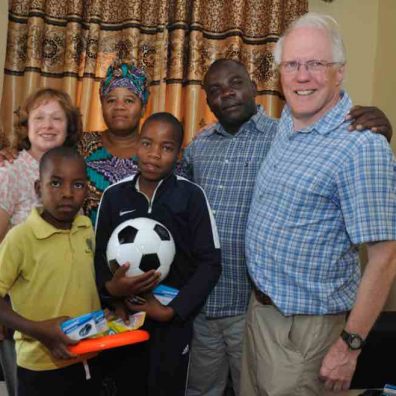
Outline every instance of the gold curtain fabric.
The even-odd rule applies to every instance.
[[[151,80],[150,97],[145,116],[157,111],[170,111],[184,123],[187,143],[198,129],[215,120],[208,107],[202,85],[202,79],[209,65],[215,60],[222,57],[237,59],[244,63],[257,86],[258,93],[257,102],[263,104],[269,114],[273,116],[279,115],[282,104],[277,73],[273,66],[272,53],[273,46],[280,34],[291,20],[307,11],[309,0],[62,0],[12,0],[10,7],[7,46],[1,116],[3,125],[8,137],[12,140],[14,117],[14,112],[30,92],[39,87],[48,86],[62,89],[69,93],[82,112],[85,131],[103,130],[105,126],[102,119],[98,92],[99,82],[111,62],[116,58],[132,62],[145,69]]]

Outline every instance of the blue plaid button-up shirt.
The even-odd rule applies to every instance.
[[[277,121],[270,119],[259,105],[257,113],[249,121],[245,123],[235,135],[228,134],[219,123],[202,132],[185,150],[182,163],[182,173],[204,188],[215,217],[220,239],[222,255],[222,274],[216,286],[208,298],[205,308],[206,317],[220,317],[233,316],[246,313],[251,287],[248,276],[245,258],[245,235],[247,218],[257,173],[264,158],[268,152],[276,132]]]
[[[342,97],[335,107],[311,127],[298,131],[293,131],[293,123],[289,108],[284,109],[279,125],[278,133],[258,175],[246,232],[248,268],[253,281],[260,290],[269,295],[283,314],[314,314],[319,315],[346,311],[352,308],[360,279],[360,271],[357,245],[365,242],[391,240],[396,240],[396,189],[395,164],[392,152],[384,137],[367,132],[359,133],[349,133],[344,118],[352,103],[346,93],[342,93]]]

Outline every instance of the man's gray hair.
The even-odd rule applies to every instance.
[[[335,19],[330,16],[317,13],[311,12],[306,14],[305,14],[290,24],[289,26],[277,42],[273,51],[275,62],[278,66],[281,62],[281,60],[284,42],[285,37],[292,31],[298,28],[307,27],[312,27],[324,30],[328,35],[330,39],[332,47],[333,57],[332,61],[343,64],[346,64],[346,51],[338,25]]]

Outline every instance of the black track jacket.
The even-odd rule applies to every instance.
[[[177,319],[186,320],[191,319],[191,315],[197,314],[204,303],[206,298],[217,282],[221,272],[221,258],[218,234],[214,219],[205,194],[202,188],[184,178],[172,174],[160,182],[150,203],[145,195],[136,189],[136,184],[139,174],[109,186],[104,192],[99,206],[96,224],[96,241],[95,266],[98,289],[102,290],[105,282],[111,279],[112,275],[107,264],[106,255],[107,243],[113,231],[118,225],[127,220],[140,217],[147,217],[162,223],[171,233],[174,239],[176,247],[176,254],[168,275],[161,283],[180,289],[179,293],[168,306],[174,308]]]

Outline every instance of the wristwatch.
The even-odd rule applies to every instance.
[[[351,350],[358,350],[362,349],[365,343],[365,340],[358,334],[354,333],[350,333],[345,330],[342,330],[341,334],[341,338],[342,338],[349,348]]]

